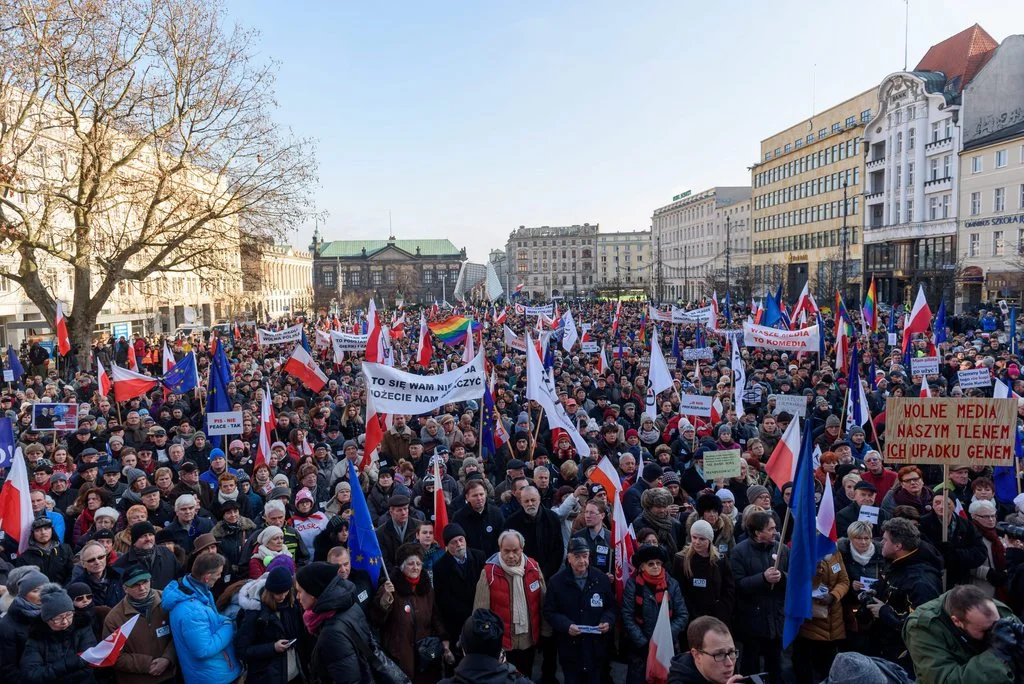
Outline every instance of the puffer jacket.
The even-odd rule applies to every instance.
[[[943,609],[944,595],[918,606],[906,619],[902,634],[917,671],[917,683],[922,684],[970,684],[978,682],[993,684],[1000,682],[1020,681],[1020,672],[1015,674],[1011,665],[998,658],[989,647],[976,648],[953,623]],[[1000,618],[1013,617],[1012,609],[1001,602],[995,601]]]
[[[171,618],[172,633],[183,676],[187,682],[202,682],[212,684],[227,684],[237,679],[241,673],[241,667],[235,655],[233,643],[234,625],[230,619],[218,614],[210,588],[194,580],[190,575],[169,584],[163,592],[162,601]]]
[[[334,612],[334,614],[323,623],[316,635],[317,639],[310,658],[310,681],[314,684],[358,684],[374,680],[368,660],[368,649],[372,636],[369,624],[361,608],[357,605],[355,585],[339,577],[333,580],[318,598],[312,610],[316,613]]]
[[[731,555],[730,562],[737,588],[735,617],[732,623],[741,639],[750,638],[761,638],[774,639],[782,637],[784,618],[784,608],[789,556],[789,548],[783,545],[777,551],[780,555],[779,569],[782,573],[782,578],[774,587],[764,579],[764,571],[775,564],[776,543],[759,544],[748,538],[736,546]]]
[[[87,664],[77,655],[96,644],[96,639],[88,619],[77,617],[71,626],[65,630],[55,631],[40,619],[34,621],[29,631],[29,635],[20,664],[20,677],[17,681],[29,684],[51,684],[56,681],[65,684],[90,684],[95,682],[92,667]]]
[[[812,582],[812,590],[824,585],[832,598],[830,603],[814,600],[812,608],[813,616],[804,622],[798,634],[802,638],[817,641],[837,641],[845,638],[842,601],[849,591],[851,583],[846,572],[841,555],[838,551],[819,561]]]
[[[647,586],[643,586],[643,604],[638,608],[636,601],[636,577],[631,577],[623,589],[622,610],[622,617],[625,630],[631,644],[636,649],[646,649],[655,629],[660,608],[660,604],[655,601],[655,593]],[[676,580],[668,576],[666,589],[671,615],[671,630],[674,642],[676,643],[690,621],[680,587]],[[639,609],[642,625],[636,620]]]
[[[288,680],[288,666],[289,650],[279,654],[273,645],[280,639],[299,640],[292,648],[297,665],[302,672],[311,647],[308,633],[303,625],[301,608],[298,603],[279,606],[278,612],[274,612],[261,602],[265,579],[249,581],[238,593],[239,603],[242,612],[235,640],[236,651],[239,658],[247,664],[247,680],[264,684],[286,684]]]

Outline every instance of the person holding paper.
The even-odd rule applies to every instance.
[[[885,561],[882,554],[880,541],[872,537],[873,525],[867,521],[858,520],[853,522],[845,529],[846,535],[838,540],[837,548],[843,559],[844,566],[851,584],[851,589],[843,599],[844,622],[846,629],[848,646],[853,650],[865,652],[868,647],[867,632],[859,618],[862,608],[859,596],[861,592],[870,589],[881,576]]]
[[[874,485],[869,482],[862,480],[854,484],[853,502],[839,510],[836,515],[837,530],[847,530],[851,524],[858,520],[864,520],[873,526],[874,536],[880,538],[882,524],[890,518],[887,513],[876,506],[877,490]]]
[[[812,617],[805,620],[793,645],[793,660],[801,666],[793,668],[797,684],[810,684],[826,678],[837,652],[839,644],[846,636],[843,617],[842,601],[850,589],[850,582],[840,553],[836,552],[819,561],[812,582]]]

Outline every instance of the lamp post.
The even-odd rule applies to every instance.
[[[842,301],[846,302],[848,294],[848,273],[847,269],[848,249],[848,234],[847,215],[848,211],[847,204],[847,184],[844,180],[843,185],[843,214],[842,237],[842,270],[841,275]]]
[[[725,251],[726,261],[726,291],[729,287],[731,282],[731,217],[727,215],[726,220],[726,247]]]

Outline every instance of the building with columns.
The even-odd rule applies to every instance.
[[[865,176],[864,197],[864,280],[874,277],[880,300],[887,303],[911,301],[919,283],[924,285],[929,301],[938,302],[943,295],[952,300],[957,268],[957,218],[960,214],[959,197],[960,166],[958,156],[963,141],[961,115],[963,90],[992,55],[998,44],[977,24],[931,47],[913,71],[896,72],[886,77],[878,87],[873,116],[864,131]]]
[[[312,288],[312,255],[307,251],[301,251],[290,245],[264,242],[243,241],[242,249],[244,311],[253,319],[259,321],[304,313],[311,314],[309,310],[313,305]]]

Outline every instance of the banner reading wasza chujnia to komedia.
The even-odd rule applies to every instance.
[[[474,399],[478,400],[483,396],[485,385],[483,353],[478,353],[470,363],[440,375],[417,375],[374,363],[362,363],[362,371],[367,381],[368,403],[376,413],[421,414],[446,404]]]
[[[885,434],[887,463],[963,465],[1012,465],[1015,444],[1017,404],[1015,399],[889,397],[886,403],[886,419]]]
[[[743,326],[744,336],[744,345],[750,347],[761,347],[779,349],[790,351],[798,351],[819,352],[819,329],[817,325],[810,326],[806,328],[789,331],[745,322]]]

